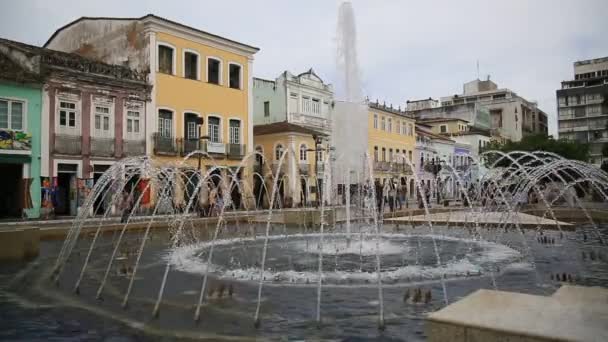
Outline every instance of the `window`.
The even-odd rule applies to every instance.
[[[184,54],[184,77],[188,79],[197,80],[199,79],[199,57],[197,53],[186,51]]]
[[[385,131],[386,129],[386,122],[385,117],[382,117],[381,120],[381,130]]]
[[[95,106],[94,123],[94,135],[100,137],[108,137],[112,136],[110,128],[111,127],[110,120],[111,122],[110,112],[110,108],[103,106]]]
[[[386,161],[386,148],[383,147],[382,150],[382,161]]]
[[[307,147],[305,144],[301,144],[300,146],[299,157],[300,161],[303,162],[307,161]]]
[[[406,123],[404,120],[401,124],[401,133],[402,135],[406,135],[407,134]]]
[[[374,114],[373,117],[373,125],[374,129],[378,129],[378,114]]]
[[[377,162],[378,160],[378,146],[374,146],[374,161]]]
[[[240,120],[231,119],[229,122],[230,143],[233,144],[240,144]]]
[[[413,125],[414,124],[409,124],[408,127],[408,136],[413,136],[413,130],[414,132]]]
[[[0,100],[0,128],[15,130],[25,130],[24,119],[24,107],[25,107],[23,102],[4,100]]]
[[[392,162],[393,160],[393,150],[391,147],[389,150],[389,159],[388,161]]]
[[[280,160],[280,159],[283,154],[284,150],[283,151],[283,146],[281,144],[277,144],[275,148],[275,158],[276,160]]]
[[[72,102],[60,101],[59,108],[59,127],[65,129],[72,129],[76,128],[76,104]]]
[[[390,118],[388,118],[388,126],[387,130],[388,132],[392,132],[392,119]]]
[[[317,163],[323,163],[323,151],[321,150],[317,150],[316,153],[316,159]]]
[[[320,114],[321,113],[320,100],[318,99],[313,98],[312,101],[312,112],[316,114]]]
[[[159,120],[158,125],[159,133],[161,137],[170,138],[173,136],[173,112],[169,110],[161,109],[159,112]]]
[[[409,151],[408,152],[408,158],[410,161],[411,163],[413,160],[413,154],[411,150]]]
[[[158,45],[158,71],[162,73],[169,74],[174,74],[174,50],[172,47],[165,45]]]
[[[302,96],[302,108],[304,113],[310,113],[311,111],[311,104],[310,97],[306,96]]]
[[[189,140],[196,140],[199,138],[198,115],[193,113],[185,113],[186,131],[186,139]]]
[[[207,61],[207,82],[210,83],[218,85],[222,84],[221,83],[221,61],[217,59],[213,58],[208,58]]]
[[[131,110],[127,111],[126,121],[127,131],[127,138],[135,138],[139,137],[140,133],[141,121],[141,115],[139,111],[134,111]]]
[[[264,104],[264,117],[269,117],[270,115],[270,101],[265,101]]]
[[[446,125],[440,125],[440,133],[447,133],[448,131],[448,126]]]
[[[209,117],[208,120],[208,131],[209,141],[217,143],[221,142],[220,137],[220,118],[216,117]]]
[[[235,89],[241,89],[241,66],[237,64],[230,63],[229,66],[229,87]]]

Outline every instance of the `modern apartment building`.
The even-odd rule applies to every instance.
[[[608,143],[608,57],[573,62],[574,79],[561,82],[561,89],[556,90],[558,112],[559,132],[559,137],[590,144],[591,162],[599,165],[608,158],[602,155],[602,149],[604,144]]]
[[[525,135],[540,134],[548,134],[548,129],[547,114],[539,108],[536,102],[527,100],[508,88],[498,88],[497,84],[491,81],[488,76],[488,79],[484,81],[477,79],[463,85],[463,93],[440,98],[442,108],[457,105],[472,104],[483,107],[489,112],[492,131],[494,135],[506,140],[517,141],[521,140]]]

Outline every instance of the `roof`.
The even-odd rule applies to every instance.
[[[453,140],[441,135],[432,133],[432,132],[422,129],[418,126],[420,125],[416,125],[416,134],[425,136],[429,137],[433,139],[440,140],[448,142],[454,142],[454,140]]]
[[[216,38],[222,39],[232,43],[240,45],[246,48],[255,50],[256,52],[260,50],[259,48],[239,42],[217,35],[208,32],[186,25],[173,21],[169,19],[152,14],[148,14],[138,18],[102,17],[88,17],[84,16],[70,22],[56,30],[46,42],[43,46],[47,47],[50,43],[60,32],[69,27],[82,21],[87,20],[142,20],[150,18],[155,19],[166,22],[171,24],[180,26],[184,28],[192,30],[202,34],[210,36]]]
[[[426,119],[419,119],[417,120],[421,123],[426,123],[445,122],[458,121],[469,122],[468,120],[457,118],[430,118]]]
[[[304,75],[312,75],[319,79],[322,83],[324,83],[322,79],[317,75],[311,67],[308,71],[301,73],[296,77],[300,77]]]
[[[87,58],[77,54],[53,50],[10,40],[0,38],[0,43],[20,51],[27,55],[36,56],[40,57],[39,62],[43,68],[85,73],[89,75],[96,75],[105,77],[109,79],[128,81],[137,83],[143,85],[147,85],[147,73],[137,71],[121,65],[114,65]]]
[[[261,125],[255,125],[253,129],[254,136],[259,135],[264,135],[280,133],[288,133],[286,132],[294,133],[311,134],[309,135],[325,136],[326,134],[317,131],[309,128],[290,123],[286,121],[285,121]]]
[[[385,103],[381,104],[378,101],[374,102],[368,101],[368,104],[370,108],[384,111],[390,113],[391,113],[405,117],[405,118],[414,119],[412,115],[399,107],[397,108],[393,108],[392,105],[387,106]]]

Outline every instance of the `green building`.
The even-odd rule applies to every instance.
[[[35,63],[27,63],[31,57],[12,53],[0,48],[0,219],[25,217],[30,218],[40,218],[41,200],[41,139],[42,79],[39,71],[32,67],[29,71],[27,66]]]

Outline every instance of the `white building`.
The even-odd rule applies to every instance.
[[[267,80],[259,78],[253,78],[254,118],[254,125],[258,125],[279,122],[286,122],[310,128],[321,132],[330,135],[332,114],[334,105],[333,86],[324,82],[312,69],[298,75],[293,75],[288,71],[284,71],[274,80]]]

